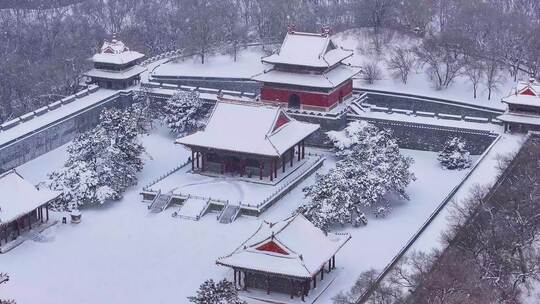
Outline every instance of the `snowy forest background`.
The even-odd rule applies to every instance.
[[[231,51],[229,46],[246,41],[278,41],[285,33],[287,24],[295,24],[298,30],[317,31],[323,26],[328,26],[335,32],[356,28],[368,28],[372,35],[372,42],[376,49],[388,47],[385,43],[387,29],[406,35],[422,37],[424,44],[415,49],[415,54],[423,64],[433,67],[434,86],[445,89],[458,74],[465,75],[476,89],[479,77],[487,78],[487,87],[496,87],[501,72],[512,78],[520,70],[537,74],[539,65],[540,36],[531,34],[540,31],[540,2],[535,0],[274,0],[114,0],[34,0],[16,1],[0,1],[0,35],[2,42],[0,49],[0,122],[16,116],[76,91],[80,74],[89,67],[86,59],[96,52],[104,39],[115,33],[134,49],[151,56],[168,51],[183,48],[201,54],[201,61],[210,51],[210,46],[229,45],[223,51]],[[396,54],[395,70],[401,75],[407,67],[407,54]],[[363,75],[369,79],[378,75]]]

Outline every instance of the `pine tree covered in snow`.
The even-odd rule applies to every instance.
[[[192,297],[188,297],[189,301],[193,303],[200,304],[246,304],[246,302],[238,298],[238,293],[233,283],[226,280],[225,279],[217,283],[216,283],[211,279],[206,281],[202,284],[197,292],[197,295]]]
[[[470,153],[466,147],[466,142],[463,138],[455,137],[445,143],[443,150],[439,153],[438,158],[439,161],[444,168],[452,170],[469,168],[471,165],[471,160]]]
[[[192,91],[179,91],[166,101],[164,108],[165,120],[171,131],[180,135],[184,135],[192,132],[204,127],[204,119],[206,118],[207,112],[202,101],[199,97],[198,92]]]
[[[389,212],[389,194],[397,195],[400,199],[409,199],[405,190],[409,183],[415,179],[414,175],[410,171],[412,159],[401,155],[397,143],[388,131],[380,130],[375,126],[365,122],[353,122],[344,130],[339,132],[333,131],[327,133],[336,150],[336,155],[339,159],[334,168],[324,175],[318,175],[316,183],[304,189],[305,195],[311,199],[310,203],[301,207],[300,211],[317,226],[323,229],[327,229],[333,224],[352,224],[356,226],[361,222],[361,209],[370,207],[378,215],[384,215]]]
[[[111,109],[103,111],[100,116],[100,124],[95,128],[76,137],[68,147],[68,158],[63,168],[50,174],[49,178],[51,188],[63,192],[62,199],[53,208],[60,210],[75,208],[80,206],[101,204],[110,199],[115,200],[120,199],[126,188],[136,184],[137,178],[136,173],[143,169],[143,163],[140,157],[145,148],[139,143],[137,117],[129,107],[127,110]]]

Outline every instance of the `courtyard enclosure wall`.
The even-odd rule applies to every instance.
[[[404,256],[407,254],[414,244],[428,228],[434,220],[438,217],[441,212],[450,202],[454,201],[454,196],[461,190],[464,185],[483,161],[486,160],[486,157],[501,138],[499,135],[483,153],[481,157],[476,162],[467,174],[452,190],[439,205],[425,222],[419,229],[409,240],[405,245],[386,267],[382,271],[378,276],[374,283],[366,290],[360,296],[354,303],[359,304],[365,303],[370,297],[375,290]]]
[[[132,103],[132,95],[133,91],[118,91],[116,94],[95,104],[90,108],[86,108],[63,118],[39,129],[31,133],[23,135],[15,140],[0,146],[0,173],[18,166],[65,144],[72,140],[78,133],[86,131],[94,127],[98,124],[101,111],[106,108],[113,106],[125,106]],[[50,111],[58,110],[57,108]]]

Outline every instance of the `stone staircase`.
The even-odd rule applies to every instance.
[[[231,223],[236,219],[240,212],[240,206],[236,205],[228,204],[224,206],[224,210],[223,210],[218,218],[218,221],[223,224],[227,224]]]
[[[148,208],[152,213],[159,213],[166,209],[172,200],[172,194],[168,193],[164,194],[165,193],[158,192],[158,193]]]

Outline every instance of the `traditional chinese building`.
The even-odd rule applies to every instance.
[[[283,221],[275,223],[263,222],[254,234],[230,254],[217,260],[216,264],[231,267],[234,271],[234,283],[245,289],[253,288],[266,290],[268,294],[272,291],[289,294],[292,299],[296,295],[303,297],[307,296],[310,290],[316,288],[318,282],[324,280],[325,274],[331,272],[336,266],[336,254],[352,236],[348,234],[339,234],[325,233],[317,228],[302,215],[298,214]]]
[[[146,69],[138,65],[139,61],[145,56],[137,51],[132,51],[120,40],[114,39],[110,41],[105,41],[101,49],[100,53],[94,55],[91,59],[94,65],[93,69],[84,74],[90,78],[90,83],[95,83],[104,88],[111,89],[124,89],[137,83],[140,81],[140,75]]]
[[[238,102],[230,101],[218,101],[213,110],[204,129],[193,134],[180,138],[176,142],[184,145],[192,150],[192,170],[199,172],[210,172],[251,177],[266,178],[272,181],[280,174],[284,173],[297,162],[303,160],[305,156],[305,139],[317,130],[319,125],[297,121],[289,116],[278,106],[259,103]]]
[[[527,82],[523,81],[518,83],[509,96],[503,98],[502,101],[508,105],[508,110],[502,115],[497,118],[504,122],[505,131],[510,132],[524,133],[530,131],[540,131],[540,84],[533,78]]]
[[[26,180],[13,169],[4,173],[0,174],[0,193],[2,193],[0,200],[0,253],[3,253],[3,246],[12,241],[17,239],[22,233],[49,221],[49,204],[60,196],[59,192],[52,191],[47,188],[38,189]]]
[[[358,74],[360,70],[342,62],[352,56],[353,52],[337,46],[330,38],[329,31],[325,29],[322,33],[312,33],[296,32],[291,26],[278,52],[270,56],[262,58],[263,62],[269,64],[271,68],[251,78],[263,84],[260,95],[260,99],[265,102],[276,102],[291,108],[321,111],[329,111],[345,100],[352,96],[352,77]]]

